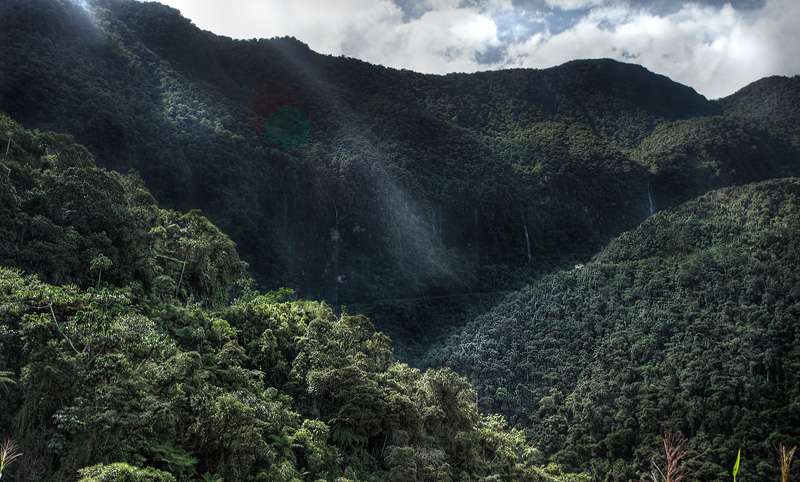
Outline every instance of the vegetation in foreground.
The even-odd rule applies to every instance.
[[[304,296],[328,299],[332,304],[362,302],[403,342],[402,357],[452,365],[471,377],[481,411],[501,413],[544,453],[531,457],[524,443],[513,450],[523,473],[557,477],[560,469],[533,469],[549,460],[609,481],[634,479],[666,432],[681,431],[700,455],[693,470],[700,480],[729,478],[733,455],[743,446],[742,476],[778,477],[771,444],[797,442],[797,383],[796,204],[792,180],[717,192],[698,203],[653,217],[583,269],[535,279],[569,261],[586,259],[612,237],[657,212],[718,187],[798,173],[798,79],[768,78],[715,102],[641,68],[608,61],[573,62],[557,68],[447,76],[423,76],[315,54],[295,39],[233,41],[201,32],[174,10],[150,2],[91,0],[89,10],[58,0],[0,1],[0,106],[30,125],[71,132],[92,148],[104,167],[136,168],[161,201],[184,210],[199,207],[239,243],[239,248],[200,213],[160,209],[135,174],[123,175],[97,168],[86,151],[63,135],[24,131],[3,117],[0,135],[0,258],[16,301],[4,298],[0,339],[0,420],[37,467],[28,480],[77,476],[74,468],[86,462],[83,478],[161,469],[180,477],[244,477],[197,448],[196,416],[226,393],[260,415],[273,399],[260,393],[273,387],[286,412],[300,417],[285,437],[258,427],[273,456],[256,455],[251,469],[266,460],[315,478],[295,437],[307,419],[327,425],[326,444],[339,454],[329,477],[386,477],[413,453],[416,473],[397,469],[392,477],[422,478],[425,467],[449,466],[443,474],[497,475],[499,456],[486,460],[467,435],[433,434],[431,405],[414,392],[428,372],[398,388],[416,406],[424,428],[396,441],[386,427],[351,430],[351,417],[314,398],[319,367],[292,376],[313,319],[295,323],[278,380],[253,387],[220,372],[237,366],[259,378],[271,351],[247,351],[253,340],[229,312],[229,286],[244,273],[239,251],[262,286],[292,285]],[[310,119],[309,141],[302,148],[283,149],[263,137],[263,121],[281,102],[297,105]],[[447,333],[522,280],[534,281],[437,353],[425,349],[430,340]],[[108,405],[85,387],[108,390],[90,375],[100,363],[107,367],[106,384],[148,396],[130,406]],[[151,366],[180,365],[173,356],[192,353],[185,376],[173,375],[175,398],[164,395]],[[120,345],[120,320],[133,313],[135,326],[155,327],[140,352]],[[312,317],[334,325],[352,317],[318,306]],[[383,371],[360,366],[367,387],[384,387]],[[123,425],[139,437],[114,449],[113,438]],[[34,426],[44,435],[31,449],[22,434]],[[236,296],[244,304],[259,297],[243,286]],[[37,382],[56,392],[36,400]],[[24,468],[16,463],[6,470],[6,479]],[[96,446],[110,452],[93,461]]]
[[[615,240],[584,267],[548,276],[514,294],[441,345],[439,363],[452,367],[472,381],[482,410],[501,413],[515,426],[526,427],[530,439],[549,459],[573,470],[584,470],[603,480],[635,480],[638,467],[649,467],[650,450],[665,433],[682,433],[696,454],[695,480],[726,480],[740,447],[743,454],[741,471],[762,480],[777,479],[779,467],[774,463],[774,445],[794,445],[800,437],[800,206],[800,179],[782,179],[713,191],[679,207],[658,213]]]
[[[362,315],[336,314],[322,302],[288,301],[289,289],[260,295],[246,278],[232,242],[197,212],[185,214],[160,209],[135,176],[98,169],[87,151],[62,134],[28,132],[6,117],[0,117],[0,143],[10,146],[0,162],[0,265],[0,311],[0,439],[10,440],[2,447],[3,481],[118,480],[155,481],[208,480],[246,481],[349,480],[480,480],[581,481],[584,476],[563,474],[558,466],[539,467],[538,454],[520,430],[510,428],[501,416],[479,414],[471,385],[450,369],[420,371],[394,361],[389,340]],[[235,302],[228,303],[228,294],[238,279]]]
[[[324,299],[332,306],[412,299],[515,290],[530,279],[590,258],[615,236],[640,224],[651,212],[680,204],[714,188],[800,174],[800,94],[800,78],[766,78],[721,101],[709,101],[688,87],[638,66],[606,60],[575,61],[546,70],[525,69],[439,76],[389,69],[356,60],[317,54],[294,38],[238,41],[201,31],[176,10],[154,2],[130,0],[5,0],[0,3],[0,108],[25,126],[68,133],[91,150],[100,166],[125,172],[134,167],[162,205],[183,211],[198,209],[237,243],[238,252],[263,290],[289,286],[305,299]],[[301,147],[285,148],[270,139],[264,123],[286,107],[299,110],[308,118],[309,138]],[[381,328],[407,321],[385,317],[374,319]],[[399,341],[404,331],[392,330]]]

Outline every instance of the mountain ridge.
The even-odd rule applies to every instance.
[[[30,127],[68,132],[93,152],[101,165],[125,172],[134,167],[165,206],[185,211],[198,208],[235,241],[252,274],[264,288],[292,287],[303,297],[328,300],[332,305],[515,289],[542,274],[586,260],[614,236],[637,225],[655,210],[676,205],[713,188],[798,173],[800,120],[790,113],[774,118],[765,104],[759,118],[750,115],[758,99],[745,96],[710,102],[692,90],[638,66],[607,60],[576,61],[545,70],[517,70],[435,76],[374,66],[358,60],[317,54],[296,39],[232,40],[199,30],[175,10],[156,3],[121,0],[95,0],[88,11],[71,2],[10,0],[3,3],[3,72],[0,78],[0,108]],[[299,109],[309,119],[310,135],[304,147],[282,149],[264,137],[263,125],[277,110],[288,105]],[[790,93],[798,78],[782,80]]]
[[[437,347],[438,364],[454,367],[474,384],[482,410],[502,412],[512,424],[526,427],[533,442],[551,458],[572,470],[592,470],[609,480],[630,480],[652,454],[641,448],[654,444],[663,433],[681,433],[700,460],[694,474],[702,481],[726,478],[737,447],[744,447],[750,460],[743,462],[743,469],[765,481],[778,471],[762,462],[774,454],[772,445],[800,437],[797,405],[800,383],[797,373],[800,282],[797,278],[800,180],[789,178],[715,190],[675,208],[662,211],[614,240],[583,267],[547,276],[511,295]]]
[[[322,302],[288,301],[291,290],[263,293],[254,290],[252,280],[240,278],[244,268],[230,239],[197,212],[181,213],[160,208],[138,177],[96,167],[90,153],[66,134],[28,131],[0,114],[0,141],[8,147],[0,155],[0,435],[3,439],[0,470],[3,480],[158,481],[226,480],[295,482],[300,481],[477,480],[489,477],[546,482],[582,482],[585,476],[562,473],[559,466],[538,467],[523,432],[510,428],[500,416],[479,414],[470,385],[450,369],[420,371],[394,361],[390,340],[361,315],[336,314]]]
[[[763,79],[724,99],[712,100],[641,67],[608,60],[577,61],[549,69],[432,76],[317,54],[295,39],[235,41],[201,31],[168,6],[124,0],[93,0],[88,10],[61,0],[6,0],[0,7],[0,108],[32,127],[69,133],[27,132],[3,115],[4,164],[0,174],[2,261],[39,274],[43,281],[0,267],[2,368],[10,365],[21,386],[0,404],[39,403],[26,440],[40,460],[63,460],[65,474],[90,463],[94,438],[128,398],[152,409],[114,426],[121,445],[106,447],[110,458],[158,466],[191,479],[194,466],[230,477],[302,476],[302,470],[357,479],[387,475],[403,479],[526,474],[534,480],[578,480],[589,476],[563,475],[559,466],[617,482],[637,478],[665,433],[678,431],[689,437],[699,461],[694,467],[700,480],[724,479],[738,447],[744,448],[743,472],[774,478],[771,445],[798,441],[798,206],[800,161],[800,77]],[[286,106],[306,117],[309,134],[294,132],[290,149],[267,135],[266,123]],[[424,373],[393,362],[389,341],[362,316],[349,316],[347,306],[364,308],[401,348],[404,361],[456,367],[473,385],[446,368]],[[228,460],[217,460],[221,439],[207,423],[228,407],[241,419]],[[279,304],[287,290],[257,295],[238,254],[262,288],[293,287],[300,298],[328,301]],[[38,378],[51,384],[44,394],[29,390]],[[145,185],[168,209],[157,208]],[[265,379],[283,392],[263,390]],[[501,412],[506,420],[479,412]]]

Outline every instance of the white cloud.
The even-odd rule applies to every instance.
[[[341,53],[375,63],[398,68],[404,68],[427,73],[446,73],[456,71],[473,71],[478,69],[479,65],[475,58],[476,52],[484,52],[489,48],[499,46],[497,26],[489,16],[464,8],[445,9],[428,11],[419,18],[406,23],[398,22],[388,22],[359,27],[353,26],[353,32],[359,32],[358,38],[346,44]]]
[[[425,51],[428,58],[424,65],[418,65],[429,72],[444,73],[448,71],[465,69],[474,71],[474,51],[484,51],[487,47],[499,45],[496,26],[490,18],[472,11],[461,9],[453,9],[427,12],[420,19],[406,25],[411,44],[405,53],[408,62],[415,63],[416,52]]]
[[[306,43],[316,51],[338,55],[342,53],[341,46],[353,32],[375,30],[375,26],[394,25],[402,22],[402,11],[390,0],[339,0],[335,3],[325,0],[284,1],[280,0],[161,0],[179,10],[201,28],[235,38],[266,38],[286,36],[293,36]]]
[[[693,87],[711,99],[731,94],[748,83],[781,70],[778,63],[784,63],[783,73],[790,74],[800,72],[800,66],[791,51],[800,44],[792,19],[800,18],[800,4],[794,0],[768,0],[764,9],[752,12],[737,11],[728,4],[720,8],[689,3],[676,12],[663,17],[642,10],[632,10],[618,6],[596,8],[573,27],[556,35],[542,34],[533,37],[522,43],[512,45],[509,51],[512,64],[525,67],[546,67],[559,64],[572,59],[606,57],[641,64],[651,70]]]
[[[795,0],[769,0],[763,10],[756,15],[744,16],[739,28],[733,31],[728,44],[725,57],[719,66],[717,82],[731,91],[745,84],[769,75],[800,75],[800,56],[796,53],[800,47],[800,31],[797,19],[800,19],[800,3]]]
[[[604,0],[545,0],[545,4],[552,8],[558,8],[564,10],[573,10],[591,8],[600,6],[607,2]]]
[[[705,5],[698,0],[660,15],[639,7],[632,0],[548,0],[538,3],[539,9],[513,6],[511,0],[418,0],[413,9],[423,14],[404,19],[403,11],[391,0],[280,0],[161,0],[179,9],[202,28],[236,38],[294,36],[318,52],[356,57],[369,62],[428,73],[464,72],[509,67],[550,67],[573,59],[607,57],[641,64],[651,70],[693,87],[711,99],[726,95],[761,77],[777,74],[790,75],[800,73],[800,58],[795,51],[800,45],[800,34],[795,21],[800,15],[800,3],[796,0],[766,0],[765,7],[746,10]],[[503,51],[506,56],[491,65],[480,64],[475,53]]]

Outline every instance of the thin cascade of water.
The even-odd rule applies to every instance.
[[[648,195],[649,207],[649,212],[651,216],[655,213],[654,205],[651,193],[650,185],[650,181],[648,179],[647,191]]]
[[[443,236],[442,215],[442,207],[440,203],[438,206],[438,228],[439,240],[440,242],[443,240]]]
[[[442,208],[440,203],[436,205],[432,205],[432,230],[434,239],[438,239],[441,243],[443,234],[442,221]]]
[[[476,205],[474,208],[474,236],[475,252],[476,256],[479,256],[478,239],[479,220],[478,215],[478,209]]]
[[[532,259],[529,234],[527,228],[524,216],[524,213],[522,213],[522,219],[523,225],[526,244],[526,248],[528,263],[532,263]]]
[[[339,273],[339,252],[340,238],[341,236],[339,230],[339,218],[338,209],[334,199],[333,204],[335,215],[335,224],[331,231],[331,240],[333,243],[333,251],[332,255],[334,282],[333,283],[333,290],[334,306],[338,305],[338,284],[342,282],[343,278]]]

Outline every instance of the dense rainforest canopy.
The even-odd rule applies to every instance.
[[[96,168],[91,155],[67,135],[26,131],[5,116],[0,116],[0,143],[9,146],[0,161],[2,231],[0,245],[0,437],[13,437],[22,455],[0,472],[4,480],[167,481],[196,480],[263,481],[361,480],[479,480],[582,481],[584,476],[562,474],[559,465],[547,465],[519,429],[511,429],[500,415],[479,415],[471,385],[449,368],[422,371],[394,361],[389,340],[362,315],[336,314],[322,302],[286,301],[288,290],[260,294],[252,289],[252,282],[240,282],[234,303],[227,298],[244,269],[229,238],[196,212],[185,214],[160,209],[137,177]]]
[[[724,99],[712,100],[642,67],[608,60],[579,60],[552,68],[429,76],[316,53],[294,38],[234,40],[199,30],[175,10],[156,3],[130,0],[3,0],[0,5],[0,436],[14,438],[23,454],[3,476],[12,480],[445,480],[639,480],[663,436],[679,433],[688,438],[690,467],[701,482],[726,479],[740,447],[743,476],[767,480],[780,476],[773,445],[800,442],[798,243],[800,152],[800,78],[765,78]]]
[[[157,3],[128,0],[71,0],[5,0],[0,7],[0,109],[27,127],[69,133],[94,153],[100,166],[125,172],[133,167],[163,205],[183,211],[198,209],[234,240],[257,282],[266,289],[290,286],[302,297],[327,300],[333,306],[396,299],[504,291],[556,268],[587,260],[615,235],[634,227],[654,211],[678,204],[714,188],[798,173],[798,79],[765,79],[724,100],[709,101],[690,88],[636,66],[608,60],[575,61],[547,70],[517,70],[437,76],[385,68],[350,59],[319,55],[294,38],[238,41],[199,30],[175,10]],[[280,112],[292,111],[307,123],[307,141],[279,145],[265,127]]]
[[[258,294],[230,240],[199,214],[161,210],[137,177],[95,167],[91,154],[65,134],[31,132],[2,115],[0,142],[8,147],[0,163],[3,228],[0,239],[0,424],[23,450],[18,465],[5,473],[9,480],[197,480],[460,480],[629,480],[641,474],[663,434],[679,432],[689,437],[699,461],[693,469],[701,481],[722,479],[737,448],[747,451],[741,468],[763,479],[775,476],[779,466],[769,463],[773,444],[791,443],[800,437],[800,323],[800,265],[800,180],[786,179],[715,191],[675,209],[662,211],[614,241],[584,267],[550,275],[512,295],[441,346],[435,363],[453,368],[422,371],[394,361],[390,341],[362,315],[336,314],[322,302],[285,301],[291,290]]]
[[[636,466],[646,466],[652,444],[664,433],[679,432],[688,437],[700,456],[698,474],[702,480],[724,480],[740,447],[749,455],[741,466],[759,480],[775,479],[778,466],[763,462],[773,457],[774,445],[800,439],[800,180],[787,179],[713,191],[676,209],[661,212],[616,239],[584,267],[549,276],[511,295],[488,314],[478,318],[440,348],[440,362],[467,376],[477,391],[480,409],[504,414],[514,424],[524,425],[539,448],[573,469],[590,470],[612,480],[634,479]]]

